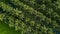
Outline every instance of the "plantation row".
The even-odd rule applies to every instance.
[[[40,5],[42,4],[36,4],[36,2],[32,1],[30,1],[26,0],[28,1],[19,0],[21,1],[28,5],[32,7],[36,10],[43,13],[44,15],[52,19],[53,20],[57,20],[55,21],[60,22],[60,16],[56,13],[54,12],[53,8],[48,7],[50,8],[48,8],[45,4]],[[54,3],[52,3],[52,7],[53,5]],[[50,1],[50,3],[51,3],[51,2]],[[56,5],[54,5],[54,6],[55,6]],[[54,9],[55,9],[55,8],[54,7]]]
[[[44,11],[45,15],[46,15],[52,19],[57,21],[59,24],[60,20],[60,18],[59,20],[60,16],[53,12],[52,13],[52,9],[48,9],[49,11],[50,12],[46,11],[48,12]],[[41,10],[40,12],[42,12]],[[32,3],[31,2],[31,4],[32,4]],[[24,6],[24,5],[23,4],[23,6]],[[30,10],[31,10],[31,9],[30,8]]]
[[[31,1],[33,0],[30,1],[26,0],[27,1],[17,0],[9,0],[9,2],[10,2],[17,7],[15,8],[9,4],[3,3],[5,2],[0,2],[0,7],[1,11],[0,12],[1,12],[0,16],[0,20],[2,20],[3,21],[11,27],[14,27],[16,31],[17,30],[20,30],[21,32],[21,34],[55,34],[53,31],[53,29],[58,29],[56,30],[60,31],[59,27],[60,29],[60,16],[55,12],[54,11],[52,7],[52,9],[48,7],[45,6],[45,4],[41,5],[36,2],[34,1],[36,0]],[[28,2],[28,3],[27,4],[27,2]],[[41,8],[41,6],[42,6],[42,7]],[[47,10],[47,8],[48,8],[48,9]]]
[[[19,5],[20,6],[22,5],[23,8],[25,6],[26,8],[24,8],[33,14],[33,13],[41,17],[40,15],[42,13],[35,11],[33,8],[29,7],[30,6],[24,5],[23,3],[20,2],[20,4],[18,4],[19,3],[19,1],[16,1],[15,5]],[[18,2],[18,3],[17,2]],[[17,4],[16,3],[17,3]],[[27,8],[27,9],[26,9]],[[31,9],[30,8],[31,8]],[[30,11],[31,10],[31,11]],[[34,12],[33,11],[34,11]],[[43,17],[44,17],[44,16]],[[44,19],[44,18],[43,18]]]

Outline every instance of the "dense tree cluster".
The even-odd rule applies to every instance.
[[[60,15],[57,13],[60,11],[58,11],[60,8],[59,9],[60,3],[59,5],[59,0],[7,0],[9,1],[5,0],[8,2],[4,3],[6,2],[0,2],[0,20],[3,21],[11,27],[14,27],[17,32],[17,30],[21,31],[21,34],[56,34],[56,32],[54,32],[54,29],[60,32]],[[14,8],[14,6],[15,6],[15,7]]]

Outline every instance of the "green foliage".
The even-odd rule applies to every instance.
[[[3,17],[4,19],[5,14],[0,14],[0,20],[3,21]]]
[[[59,30],[60,26],[60,15],[59,17],[58,13],[56,13],[54,8],[56,8],[60,6],[58,5],[57,7],[56,2],[59,2],[57,1],[53,0],[55,1],[49,0],[9,0],[9,2],[10,2],[17,7],[15,9],[11,4],[3,2],[0,2],[0,7],[4,13],[0,14],[0,20],[2,20],[3,21],[11,27],[14,27],[17,32],[17,30],[21,31],[21,34],[55,34],[53,30],[53,29],[57,29],[59,32],[60,28]]]

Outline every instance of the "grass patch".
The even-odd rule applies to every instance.
[[[11,28],[6,24],[1,21],[0,22],[0,34],[20,34],[20,32],[14,30],[14,28]]]

